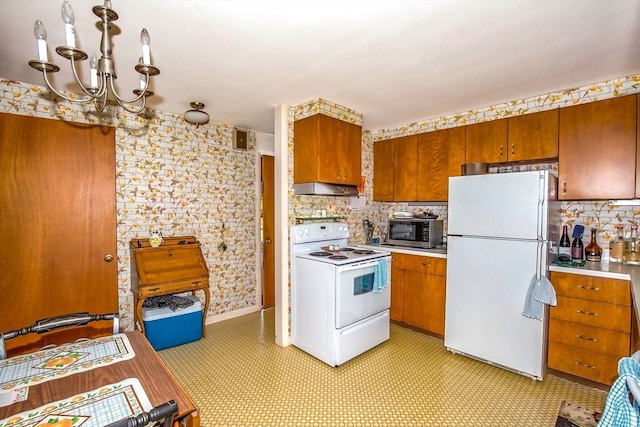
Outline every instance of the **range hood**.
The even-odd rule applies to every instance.
[[[302,183],[294,184],[294,195],[313,195],[336,196],[357,196],[358,192],[357,187],[353,185],[334,184],[317,182],[311,182],[307,183]]]

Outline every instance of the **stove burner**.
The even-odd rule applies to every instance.
[[[355,249],[354,248],[346,247],[341,249],[342,252],[346,252],[355,251]],[[356,251],[355,253],[357,253]]]
[[[347,256],[341,255],[333,255],[328,258],[328,259],[337,260],[343,260],[348,258]]]
[[[375,253],[374,252],[373,250],[359,249],[354,251],[354,254],[363,254],[367,255]]]
[[[314,256],[325,257],[332,255],[331,252],[324,251],[321,251],[317,252],[312,252],[308,255]]]

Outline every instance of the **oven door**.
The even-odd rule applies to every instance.
[[[336,328],[339,329],[378,313],[390,308],[390,256],[336,267]],[[388,274],[389,286],[385,286],[381,292],[374,292],[373,287],[377,262],[386,263],[386,270]]]

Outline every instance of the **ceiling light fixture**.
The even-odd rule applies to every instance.
[[[200,102],[191,102],[190,105],[192,109],[185,112],[184,117],[187,122],[191,124],[201,125],[209,122],[209,114],[201,110],[206,106]]]
[[[141,33],[142,55],[134,69],[140,74],[139,89],[134,90],[135,98],[126,100],[117,93],[114,82],[117,77],[114,62],[111,56],[112,51],[110,31],[111,27],[110,23],[118,19],[117,13],[111,9],[111,0],[104,0],[104,5],[97,5],[92,8],[94,14],[101,19],[102,35],[100,48],[101,54],[100,58],[94,53],[90,60],[90,82],[88,88],[81,82],[76,67],[76,62],[86,60],[88,56],[85,52],[76,48],[75,43],[74,13],[68,1],[64,1],[62,7],[62,18],[65,23],[66,46],[58,46],[55,51],[61,56],[71,61],[72,70],[76,80],[83,92],[89,96],[77,99],[66,96],[54,89],[47,75],[61,70],[58,66],[48,61],[46,37],[48,33],[40,20],[35,20],[34,31],[38,44],[38,60],[29,60],[29,65],[39,71],[43,72],[44,79],[49,89],[58,96],[70,102],[79,103],[93,103],[97,111],[103,111],[107,103],[109,87],[118,104],[127,111],[136,114],[142,112],[146,105],[146,97],[154,95],[149,89],[149,77],[160,74],[159,69],[151,64],[149,44],[150,40],[147,30],[143,28]],[[133,104],[142,99],[141,105],[131,108],[126,104]]]

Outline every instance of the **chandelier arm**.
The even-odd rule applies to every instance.
[[[91,100],[94,97],[91,97],[75,99],[69,97],[56,90],[48,79],[46,71],[43,71],[44,79],[47,86],[54,94],[70,102],[75,103],[85,103]]]
[[[119,104],[122,105],[121,103],[134,103],[138,101],[142,98],[145,98],[145,94],[149,84],[148,79],[149,75],[147,73],[147,81],[145,85],[145,89],[138,95],[134,98],[129,100],[125,99],[118,94],[113,79],[110,79],[110,84],[112,92],[114,95]]]
[[[140,108],[132,109],[130,108],[124,103],[128,101],[123,102],[121,99],[117,98],[116,99],[117,102],[120,106],[122,108],[126,111],[133,114],[138,114],[142,111],[143,111],[146,105],[146,97],[142,97],[142,104],[138,107]]]

